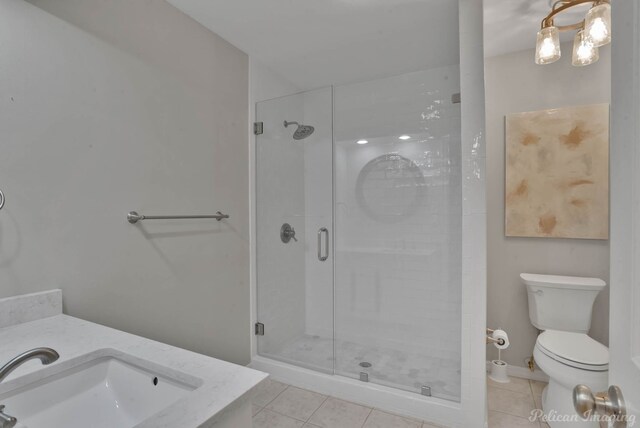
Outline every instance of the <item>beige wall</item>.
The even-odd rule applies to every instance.
[[[504,153],[505,147],[504,123],[505,115],[510,113],[584,104],[610,102],[610,47],[602,48],[600,62],[580,69],[570,64],[571,45],[563,45],[563,58],[554,64],[538,67],[533,63],[534,50],[515,53],[487,59],[485,75],[486,83],[487,157],[488,247],[488,327],[505,329],[510,335],[511,347],[501,355],[510,365],[525,366],[524,359],[531,355],[538,331],[529,322],[526,291],[518,279],[521,272],[599,277],[609,282],[609,241],[529,238],[506,238],[504,232]],[[603,343],[608,344],[608,289],[604,290],[595,303],[591,335]],[[488,359],[497,358],[497,352],[494,347],[488,347]]]
[[[0,213],[0,297],[59,287],[63,290],[66,313],[237,363],[250,362],[248,136],[248,57],[162,0],[67,0],[45,1],[0,0],[0,121],[1,139],[0,187],[7,196],[6,206]],[[190,214],[223,211],[232,215],[228,221],[153,221],[134,226],[126,223],[126,213],[134,209],[147,214]]]

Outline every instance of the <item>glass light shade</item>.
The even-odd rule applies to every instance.
[[[591,8],[587,14],[585,21],[585,36],[588,41],[592,43],[596,48],[607,44],[611,42],[611,5],[607,3],[603,3]]]
[[[574,39],[572,62],[572,66],[584,66],[589,65],[595,62],[599,59],[599,49],[593,45],[590,41],[587,40],[584,30],[580,30],[576,35]]]
[[[542,29],[538,32],[537,37],[535,60],[535,64],[550,64],[560,59],[561,55],[559,35],[559,31],[557,27],[550,26]]]

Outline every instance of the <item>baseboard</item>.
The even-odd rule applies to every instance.
[[[525,367],[508,365],[507,370],[507,374],[514,377],[532,380],[544,382],[549,382],[549,377],[537,367],[533,372]],[[491,365],[490,361],[486,361],[487,372],[491,371],[490,370]]]

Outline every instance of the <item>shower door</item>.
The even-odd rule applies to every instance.
[[[262,134],[256,136],[256,194],[257,286],[258,354],[271,358],[327,373],[333,373],[334,359],[333,328],[333,179],[332,88],[323,89],[256,103],[256,119],[262,126]]]
[[[264,335],[258,337],[259,355],[324,372],[458,402],[461,395],[462,246],[462,185],[459,66],[454,65],[371,81],[339,86],[257,103],[257,119],[264,131],[256,140],[257,302],[258,322],[264,325]]]
[[[460,400],[461,383],[462,211],[460,108],[459,99],[460,86],[459,67],[454,65],[366,82],[335,87],[334,98],[336,263],[335,268],[335,373],[421,394],[456,401]]]

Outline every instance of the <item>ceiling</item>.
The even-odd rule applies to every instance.
[[[484,0],[484,36],[485,56],[489,57],[535,48],[536,35],[539,30],[542,19],[549,13],[554,0]],[[559,15],[556,21],[557,26],[577,22],[584,19],[589,4],[573,8]],[[561,41],[571,41],[575,34],[574,32],[562,32]]]
[[[457,1],[449,0],[167,0],[173,5],[289,81],[300,89],[310,89],[328,85],[361,81],[439,66],[459,63]]]
[[[301,90],[365,80],[458,63],[458,1],[449,0],[167,0],[173,5],[234,45],[262,63]],[[485,14],[485,56],[493,56],[533,48],[541,20],[549,11],[552,0],[484,0]],[[562,20],[576,21],[584,17],[585,9],[577,8],[577,13],[564,14]],[[562,34],[563,40],[571,40],[573,33]]]

